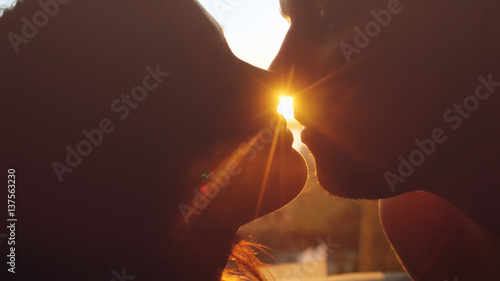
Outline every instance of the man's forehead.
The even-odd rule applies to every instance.
[[[335,9],[342,9],[350,7],[355,7],[360,8],[375,4],[382,1],[377,0],[279,0],[282,13],[288,16],[292,10],[295,12],[306,12],[306,10],[326,8]],[[384,0],[383,1],[388,1]]]
[[[279,0],[282,13],[286,16],[290,16],[291,10],[297,11],[305,9],[309,9],[312,7],[317,7],[320,3],[325,2],[334,2],[334,0]]]

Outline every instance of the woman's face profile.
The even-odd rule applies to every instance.
[[[145,256],[153,257],[164,238],[165,227],[171,227],[180,216],[185,231],[191,231],[193,221],[202,222],[201,217],[222,227],[218,230],[224,238],[242,224],[284,206],[300,193],[307,176],[305,164],[300,155],[291,148],[292,141],[275,122],[276,108],[267,88],[272,75],[242,62],[231,54],[219,28],[215,26],[194,1],[148,1],[120,3],[116,1],[76,1],[62,7],[58,16],[16,54],[7,39],[0,43],[2,66],[7,77],[2,85],[2,97],[9,106],[5,113],[12,119],[7,130],[14,132],[8,136],[9,152],[5,161],[21,170],[33,170],[32,177],[27,178],[33,187],[42,185],[52,187],[46,189],[30,188],[26,198],[32,205],[24,210],[27,215],[25,237],[31,239],[42,221],[50,231],[36,237],[41,247],[48,237],[86,237],[86,243],[72,246],[72,257],[91,257],[97,248],[107,248],[101,255],[102,260],[113,260],[124,252],[121,247],[130,247],[130,264],[146,264]],[[40,9],[36,1],[24,1],[3,15],[0,22],[0,32],[6,36],[11,32],[22,34],[23,19],[33,9]],[[81,143],[90,143],[87,131],[95,132],[101,120],[110,120],[115,129],[101,138],[99,145],[92,146],[86,155],[73,153]],[[55,253],[64,251],[66,244],[56,244],[50,251],[47,264],[60,259]],[[54,172],[50,163],[57,162],[69,167],[64,174]],[[43,199],[55,197],[64,198],[47,207]],[[141,88],[152,88],[140,99],[135,96]],[[192,201],[203,191],[205,202]],[[35,259],[37,254],[28,250],[23,256]],[[205,155],[208,159],[203,166],[194,167]],[[77,157],[81,163],[69,164],[69,160]],[[237,161],[228,162],[232,154],[237,154]],[[102,227],[104,236],[93,230]],[[182,210],[188,212],[184,223]],[[147,237],[135,234],[140,230]],[[35,103],[36,110],[28,110]],[[89,15],[93,20],[88,24]]]
[[[394,195],[384,179],[384,172],[398,165],[398,156],[412,151],[415,138],[429,136],[433,128],[438,127],[443,111],[458,99],[463,85],[476,78],[479,73],[480,62],[486,55],[478,48],[483,42],[482,33],[486,1],[475,2],[463,1],[359,0],[350,1],[334,0],[327,1],[281,0],[282,13],[291,20],[291,25],[280,51],[269,69],[283,74],[283,80],[292,79],[297,120],[307,127],[301,137],[315,157],[319,180],[326,189],[335,195],[362,198],[378,198]],[[406,181],[410,185],[416,185],[420,183],[415,177],[415,181]]]
[[[236,137],[230,139],[231,144],[225,145],[229,148],[215,153],[208,153],[209,157],[196,163],[191,169],[191,177],[197,179],[187,186],[196,188],[190,193],[194,196],[190,206],[201,210],[200,216],[207,215],[222,225],[238,227],[256,218],[272,212],[284,206],[294,199],[301,191],[307,177],[306,168],[303,158],[296,150],[292,148],[293,136],[289,130],[285,130],[286,122],[283,117],[276,117],[270,119],[267,125],[260,128],[258,132],[243,139]],[[183,219],[191,220],[183,212]],[[202,208],[197,208],[201,204],[208,203]]]

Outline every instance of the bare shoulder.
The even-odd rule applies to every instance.
[[[433,194],[421,192],[412,192],[389,199],[381,200],[380,211],[383,226],[387,236],[397,254],[407,270],[415,280],[452,280],[456,275],[461,280],[493,280],[495,275],[499,273],[496,266],[500,261],[500,239],[477,226],[446,201]]]

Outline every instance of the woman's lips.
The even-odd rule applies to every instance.
[[[285,133],[286,137],[286,139],[287,145],[292,146],[294,141],[294,137],[292,132],[291,130],[287,128]]]
[[[291,147],[293,144],[294,139],[293,134],[290,129],[287,128],[287,122],[285,118],[281,115],[279,115],[278,126],[276,131],[279,135],[278,136],[278,141],[287,147]]]
[[[287,147],[292,147],[294,139],[293,134],[287,127],[286,129],[280,132],[280,137],[282,141],[283,144]]]

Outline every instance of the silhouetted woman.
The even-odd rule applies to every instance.
[[[2,168],[15,176],[15,186],[1,194],[13,194],[16,201],[15,262],[8,266],[16,274],[3,270],[2,274],[24,280],[219,280],[226,264],[239,226],[286,204],[300,192],[306,177],[304,161],[291,147],[291,134],[284,130],[285,123],[275,115],[276,96],[271,74],[237,60],[230,51],[219,28],[194,0],[140,1],[49,0],[20,2],[11,10],[6,10],[0,21],[0,34],[2,121]],[[7,243],[2,243],[2,254],[7,247]]]

